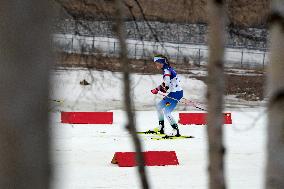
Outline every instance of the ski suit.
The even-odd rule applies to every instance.
[[[180,99],[183,97],[183,89],[182,89],[180,84],[180,80],[175,70],[171,67],[165,64],[164,64],[162,69],[163,71],[163,84],[158,87],[160,91],[164,92],[169,89],[169,94],[165,97],[158,103],[156,107],[157,107],[158,117],[159,121],[164,121],[164,117],[165,115],[167,119],[171,125],[177,124],[176,123],[176,122],[171,114],[171,113],[175,108]]]

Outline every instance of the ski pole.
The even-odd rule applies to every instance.
[[[182,98],[182,100],[186,101],[184,102],[179,100],[168,96],[162,93],[158,92],[158,94],[168,98],[171,99],[172,99],[187,105],[191,105],[198,109],[203,111],[207,111],[207,110],[196,105],[195,106],[196,103],[192,101],[185,98]]]

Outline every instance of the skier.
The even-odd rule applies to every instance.
[[[164,134],[164,117],[165,115],[167,119],[173,129],[173,131],[172,135],[175,136],[181,136],[179,132],[179,129],[177,123],[171,114],[171,113],[175,108],[180,99],[183,97],[183,90],[180,85],[180,81],[175,70],[171,67],[169,62],[168,61],[167,57],[166,57],[162,55],[158,55],[154,56],[154,62],[156,65],[157,69],[161,69],[163,72],[163,83],[150,91],[154,94],[158,94],[159,91],[163,93],[166,93],[169,89],[169,94],[162,99],[156,106],[158,114],[159,124],[159,131],[154,133],[157,133]]]

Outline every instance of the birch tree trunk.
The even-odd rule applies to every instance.
[[[267,148],[268,154],[268,158],[266,174],[266,189],[284,189],[284,81],[284,15],[284,1],[278,0],[274,0],[272,5],[271,20],[271,29],[270,27],[271,35],[271,57],[269,66],[268,71],[268,90],[269,94],[268,117],[268,144]]]
[[[223,71],[224,63],[223,59],[224,59],[225,18],[224,4],[222,0],[210,0],[208,5],[209,17],[209,56],[208,71],[207,90],[208,107],[207,128],[209,147],[209,185],[210,189],[225,189],[226,187],[225,183],[224,162],[223,158],[224,158],[225,149],[223,145],[223,133],[222,129],[223,123],[223,102],[224,80],[224,75]]]
[[[39,0],[16,1],[13,0],[9,1],[1,1],[0,10],[0,89],[0,189],[45,189],[49,188],[50,171],[49,144],[48,113],[48,90],[49,68],[52,63],[51,47],[50,42],[50,17],[52,14],[47,1]]]
[[[127,113],[128,121],[127,129],[128,129],[132,137],[134,143],[135,149],[137,155],[136,159],[138,166],[139,176],[140,174],[141,185],[144,189],[148,189],[149,187],[146,171],[145,167],[144,166],[144,160],[142,152],[142,146],[139,139],[137,135],[137,132],[135,124],[135,115],[133,111],[133,108],[131,96],[131,87],[130,70],[129,68],[130,62],[127,56],[127,47],[125,33],[123,18],[123,5],[121,0],[115,0],[116,12],[116,26],[115,31],[118,37],[120,45],[120,60],[123,65],[123,69],[124,91],[124,96],[125,108]]]

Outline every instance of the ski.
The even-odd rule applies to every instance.
[[[149,132],[150,131],[147,131],[143,132],[135,132],[138,134],[153,135],[160,136],[165,136],[165,134],[161,134],[158,132],[151,131]]]
[[[153,137],[150,139],[157,140],[171,140],[180,139],[184,139],[195,138],[192,136],[174,136],[164,135],[166,136],[158,137]]]
[[[192,136],[182,136],[176,137],[178,136],[172,136],[164,134],[160,134],[158,130],[158,129],[155,128],[154,130],[150,130],[141,132],[135,132],[138,134],[152,135],[151,139],[154,140],[165,140],[178,139],[182,139],[195,138]]]
[[[138,134],[146,134],[147,135],[148,134],[161,136],[165,136],[165,134],[160,134],[159,130],[156,128],[153,130],[144,131],[140,132],[135,132]]]

